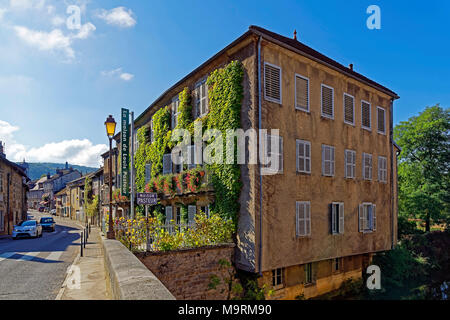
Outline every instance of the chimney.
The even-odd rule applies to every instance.
[[[294,40],[297,40],[297,32],[298,31],[294,30]]]
[[[349,64],[350,71],[351,69],[353,72],[353,64]]]
[[[6,158],[6,156],[4,150],[4,148],[5,150],[4,145],[2,141],[0,141],[0,157],[5,158]]]

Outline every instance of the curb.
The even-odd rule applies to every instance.
[[[67,282],[69,278],[70,274],[69,276],[68,270],[70,270],[73,266],[77,264],[80,259],[80,255],[79,253],[71,265],[67,268],[66,272],[66,276],[56,297],[55,300],[61,300],[62,297],[67,286]]]

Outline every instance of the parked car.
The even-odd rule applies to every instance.
[[[12,238],[15,240],[21,237],[32,237],[36,238],[38,237],[42,237],[42,226],[35,220],[26,220],[28,221],[23,221],[17,225],[15,225],[13,229]]]
[[[52,209],[51,211],[50,209],[50,214],[53,215],[57,216],[56,215],[56,209]]]
[[[36,218],[32,215],[27,215],[27,220],[33,220]]]
[[[40,225],[42,226],[42,230],[45,231],[51,231],[51,232],[55,231],[55,226],[56,224],[53,218],[54,217],[42,217],[40,220]]]

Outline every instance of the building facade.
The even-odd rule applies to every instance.
[[[13,226],[22,221],[27,219],[27,194],[28,188],[27,183],[29,180],[23,168],[20,166],[6,159],[2,143],[0,140],[0,235],[8,235],[12,234]]]
[[[55,194],[64,188],[69,181],[72,181],[82,176],[82,174],[77,170],[75,170],[66,164],[66,169],[57,169],[56,174],[52,176],[48,175],[46,180],[43,183],[44,197],[48,197],[49,201],[49,209],[52,209],[56,208],[56,201]]]
[[[240,116],[242,129],[268,129],[268,134],[258,133],[258,150],[263,149],[266,155],[277,155],[279,162],[275,168],[259,164],[244,164],[240,165],[242,188],[240,198],[235,264],[239,269],[260,274],[259,282],[274,289],[276,299],[294,299],[300,296],[307,298],[317,296],[338,288],[347,279],[359,279],[374,253],[392,249],[397,241],[397,196],[396,149],[392,136],[393,128],[392,117],[394,100],[399,98],[394,92],[354,71],[352,65],[346,67],[294,39],[285,37],[252,25],[247,32],[166,91],[135,120],[135,129],[146,126],[152,130],[152,118],[156,111],[168,105],[172,110],[172,123],[177,121],[177,96],[186,86],[192,95],[194,119],[208,113],[208,87],[205,80],[213,71],[236,60],[240,61],[244,69],[243,84],[243,97]],[[189,196],[176,195],[162,199],[161,203],[166,206],[166,216],[176,217],[179,202],[190,205],[192,212],[205,211],[216,196],[214,190],[209,189]],[[184,170],[164,160],[162,175]],[[281,147],[275,151],[269,146],[275,138]],[[271,129],[278,129],[280,134],[271,134]]]

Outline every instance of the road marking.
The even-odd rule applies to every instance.
[[[59,260],[61,256],[64,252],[65,251],[53,251],[55,252],[51,252],[46,258],[46,260],[48,260],[59,261]]]
[[[36,257],[40,252],[17,252],[17,254],[23,255],[16,261],[30,261]]]
[[[15,252],[7,252],[0,254],[0,262],[4,260],[8,259],[12,256],[15,255]]]

